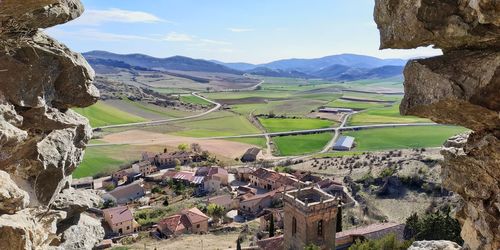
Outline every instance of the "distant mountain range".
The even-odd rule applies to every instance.
[[[92,51],[83,54],[92,66],[97,67],[114,67],[141,70],[147,69],[156,70],[164,70],[193,71],[216,73],[224,73],[240,75],[247,74],[275,77],[285,77],[310,79],[343,80],[375,79],[401,76],[407,60],[397,59],[382,59],[369,56],[349,54],[334,55],[315,59],[286,59],[258,65],[246,63],[228,63],[212,60],[193,59],[188,57],[178,56],[163,58],[157,58],[145,55],[139,54],[120,55],[104,51]]]

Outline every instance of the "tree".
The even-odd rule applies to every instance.
[[[207,206],[207,214],[215,219],[213,220],[217,222],[224,216],[224,211],[226,210],[222,206],[212,203]]]
[[[361,241],[359,239],[355,241],[356,242],[347,249],[351,250],[405,250],[410,246],[412,242],[410,241],[399,242],[397,239],[395,234],[389,234],[379,239]]]
[[[241,239],[239,236],[236,242],[237,246],[236,244],[236,249],[239,250],[241,250]]]
[[[181,161],[179,159],[175,159],[174,162],[174,164],[176,168],[180,166],[181,166]]]
[[[341,232],[342,230],[342,206],[338,206],[337,216],[336,223],[337,221],[336,226],[336,232]]]
[[[166,196],[163,202],[163,205],[166,206],[170,205],[169,204],[168,198]]]
[[[179,144],[178,147],[179,150],[182,151],[186,151],[190,148],[189,147],[187,144],[183,143],[184,144]]]
[[[114,207],[116,206],[116,203],[112,200],[105,200],[102,206],[103,209]]]
[[[450,209],[445,207],[444,211],[439,211],[435,213],[427,213],[420,217],[414,214],[407,218],[404,233],[405,239],[419,240],[446,240],[453,241],[459,244],[463,244],[463,240],[460,235],[461,229],[459,222],[449,215]]]
[[[273,214],[271,211],[269,222],[269,237],[273,237],[275,234],[274,218]]]
[[[313,244],[311,244],[307,245],[304,249],[305,250],[321,250],[321,249],[320,247]]]
[[[199,145],[201,144],[196,143],[192,143],[190,147],[191,147],[191,150],[197,153],[200,153],[202,150],[201,146]]]

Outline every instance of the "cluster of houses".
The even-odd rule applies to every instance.
[[[169,153],[165,152],[160,154],[146,152],[142,154],[142,159],[129,168],[120,170],[106,177],[97,179],[85,178],[73,180],[72,185],[75,188],[96,189],[103,190],[102,199],[116,206],[102,210],[102,216],[112,236],[123,236],[138,232],[141,228],[134,218],[134,212],[142,206],[149,206],[148,200],[152,195],[151,187],[164,185],[169,182],[180,183],[194,188],[198,193],[207,197],[203,199],[204,205],[216,204],[224,208],[225,212],[234,211],[235,216],[231,219],[245,221],[259,217],[262,232],[268,229],[271,217],[276,228],[285,229],[285,220],[284,199],[287,194],[303,188],[312,188],[331,197],[338,202],[338,206],[351,206],[355,204],[342,184],[333,179],[319,177],[307,172],[296,171],[292,173],[282,173],[269,169],[263,168],[241,167],[228,170],[217,166],[201,167],[181,170],[171,167],[199,160],[196,155],[185,152],[175,152]],[[165,238],[173,237],[188,233],[204,234],[209,232],[211,219],[198,208],[195,207],[179,211],[173,215],[160,219],[154,227],[155,235]],[[362,233],[386,227],[380,226],[372,230],[359,230],[352,233],[341,233],[337,234],[338,245],[344,246],[365,235]],[[257,249],[267,249],[261,245],[280,243],[276,240],[265,239],[256,245]]]

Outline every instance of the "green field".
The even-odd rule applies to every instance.
[[[358,110],[383,107],[387,104],[380,103],[370,102],[346,101],[348,100],[335,100],[329,103],[325,106],[329,107],[348,108]]]
[[[349,122],[350,125],[366,125],[370,124],[391,123],[409,123],[430,122],[430,120],[425,119],[413,116],[404,116],[400,115],[399,110],[399,104],[396,104],[390,107],[376,108],[367,110],[359,113],[352,116]]]
[[[86,150],[83,161],[79,167],[72,174],[73,178],[80,178],[89,176],[93,176],[99,173],[110,173],[115,170],[119,169],[120,165],[127,163],[127,161],[118,157],[109,157],[114,154],[109,152],[119,150],[124,148],[126,146],[103,146],[101,147],[90,147]]]
[[[226,136],[261,133],[246,117],[246,116],[234,114],[226,111],[221,111],[212,113],[204,117],[193,120],[176,122],[172,124],[181,130],[172,133],[176,135],[192,137],[207,137]]]
[[[308,118],[295,119],[287,118],[264,118],[260,117],[259,120],[263,127],[269,132],[281,132],[286,131],[307,130],[312,129],[327,128],[333,126],[334,122],[327,120]]]
[[[186,96],[181,96],[180,99],[182,102],[187,103],[196,104],[206,106],[212,106],[213,104],[207,101],[196,96],[190,95],[184,95]]]
[[[85,108],[74,108],[74,111],[88,118],[92,127],[97,127],[109,125],[123,124],[127,123],[142,122],[147,120],[143,118],[126,112],[125,112],[99,101],[95,104],[89,107]]]
[[[287,156],[302,155],[321,151],[328,142],[332,138],[332,134],[328,133],[319,133],[321,134],[316,134],[300,135],[292,136],[274,137],[272,138],[277,149],[278,155],[283,156]]]
[[[257,137],[255,138],[236,138],[226,139],[226,140],[238,142],[249,144],[257,146],[261,148],[265,148],[267,147],[266,143],[266,139],[263,137]]]
[[[356,146],[353,150],[360,151],[372,151],[409,148],[436,147],[441,146],[445,140],[452,136],[467,131],[464,128],[451,126],[420,126],[416,127],[407,127],[385,128],[369,129],[357,131],[342,132],[343,135],[355,137]]]

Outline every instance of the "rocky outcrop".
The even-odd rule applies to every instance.
[[[411,48],[432,45],[443,50],[444,55],[426,59],[410,60],[405,69],[405,96],[401,104],[401,113],[429,118],[436,122],[463,126],[472,130],[470,134],[450,138],[443,147],[444,161],[442,165],[443,184],[449,189],[459,194],[463,200],[463,206],[457,210],[456,217],[462,224],[462,236],[468,249],[500,249],[500,84],[500,2],[493,0],[448,0],[444,1],[426,0],[376,0],[375,18],[381,34],[381,48]]]
[[[87,119],[70,110],[73,107],[86,107],[96,102],[99,94],[93,83],[94,72],[82,56],[76,53],[44,34],[40,29],[67,22],[81,15],[83,7],[79,0],[1,0],[0,5],[0,244],[0,249],[44,249],[59,242],[65,234],[57,226],[70,221],[96,201],[92,198],[84,199],[84,194],[78,194],[77,198],[70,199],[68,191],[60,192],[69,186],[71,172],[81,163],[84,147],[91,137],[91,130]]]
[[[462,249],[457,243],[449,241],[439,240],[441,241],[417,241],[413,242],[411,246],[407,249],[410,250],[457,250]]]

